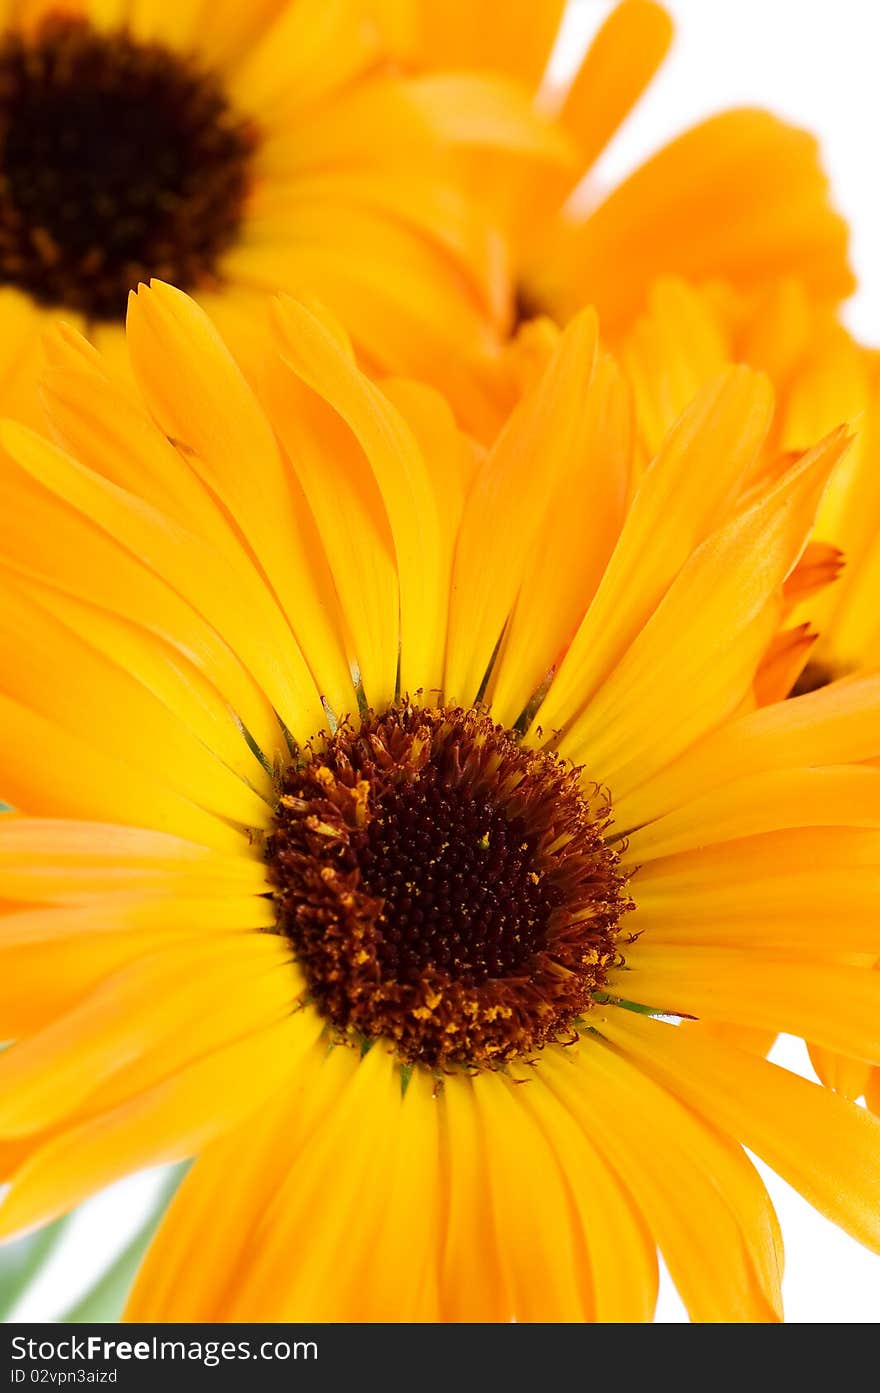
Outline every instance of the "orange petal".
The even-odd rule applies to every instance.
[[[648,0],[624,0],[614,8],[597,33],[566,95],[561,111],[561,119],[576,138],[582,168],[589,168],[650,82],[665,56],[672,38],[672,22],[660,5]],[[544,9],[532,4],[531,9]]]
[[[732,1144],[629,1062],[595,1041],[584,1041],[575,1055],[561,1051],[542,1063],[542,1072],[551,1088],[606,1157],[640,1207],[693,1321],[773,1321],[781,1319],[781,1244],[775,1215],[762,1183],[740,1148]],[[645,1150],[645,1135],[651,1138],[650,1153]]]
[[[847,260],[847,228],[830,207],[813,137],[758,109],[726,111],[689,130],[644,164],[609,196],[591,216],[562,235],[559,246],[546,256],[547,295],[565,319],[575,304],[595,303],[606,332],[619,332],[643,306],[648,286],[658,275],[673,273],[698,281],[719,278],[745,288],[762,287],[783,275],[797,275],[815,295],[832,301],[845,297],[854,286]]]
[[[758,1155],[821,1212],[875,1251],[880,1251],[880,1121],[835,1094],[751,1054],[725,1046],[696,1029],[677,1027],[630,1012],[614,1011],[603,1021],[602,1032],[648,1073],[660,1079],[687,1103]]]

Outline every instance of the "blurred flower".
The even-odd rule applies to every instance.
[[[470,0],[371,0],[371,10],[383,18],[386,34],[410,69],[465,68],[474,72],[501,71],[530,86],[539,108],[553,114],[575,143],[579,157],[572,168],[524,171],[480,160],[476,186],[506,230],[516,302],[511,310],[519,320],[547,313],[562,324],[586,303],[597,307],[605,334],[613,341],[644,307],[649,287],[658,275],[676,273],[698,282],[722,278],[743,291],[766,287],[782,276],[797,276],[815,300],[836,303],[855,286],[847,259],[847,228],[831,208],[814,138],[758,108],[730,110],[703,121],[659,151],[611,191],[589,182],[590,170],[660,67],[672,37],[671,20],[654,0],[625,0],[613,7],[570,81],[561,86],[548,75],[548,65],[567,6],[566,0],[509,0],[475,9]]]
[[[131,299],[128,374],[65,329],[51,338],[44,396],[54,443],[20,424],[2,426],[2,787],[18,811],[0,821],[4,1033],[18,1041],[0,1057],[1,1232],[8,1238],[50,1218],[129,1170],[198,1153],[146,1260],[128,1311],[136,1319],[649,1319],[655,1305],[657,1244],[695,1320],[777,1320],[781,1253],[773,1207],[742,1147],[750,1148],[858,1239],[880,1249],[880,1122],[841,1097],[708,1034],[704,1021],[791,1032],[866,1061],[880,1061],[880,976],[842,955],[878,954],[879,678],[865,677],[757,708],[754,678],[787,606],[785,592],[846,439],[840,431],[767,476],[760,469],[773,409],[765,377],[730,368],[699,393],[643,471],[624,382],[587,311],[572,320],[489,454],[476,452],[433,390],[399,378],[379,388],[358,370],[346,337],[327,313],[281,298],[255,396],[201,309],[160,283]]]
[[[462,352],[482,350],[495,338],[502,290],[492,232],[475,201],[466,197],[457,166],[461,149],[511,150],[511,160],[567,160],[566,139],[535,116],[526,93],[499,77],[396,75],[359,0],[269,0],[254,4],[218,0],[207,17],[201,0],[123,0],[113,3],[28,0],[2,9],[0,58],[0,400],[19,417],[38,413],[32,390],[46,315],[63,314],[111,355],[120,355],[127,292],[155,275],[197,294],[246,360],[262,292],[283,289],[320,296],[342,316],[366,362],[379,371],[423,372],[445,385]],[[458,374],[463,404],[479,419],[481,390],[471,375]]]

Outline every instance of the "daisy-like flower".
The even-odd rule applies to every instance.
[[[833,1092],[707,1034],[697,1020],[790,1031],[868,1061],[880,1061],[880,977],[847,956],[878,952],[880,679],[867,677],[759,708],[752,688],[844,434],[756,474],[773,408],[765,378],[731,368],[695,399],[638,478],[628,394],[588,312],[576,317],[490,452],[478,454],[432,390],[398,378],[378,388],[361,373],[335,321],[288,298],[278,302],[258,388],[250,387],[200,308],[162,284],[132,297],[128,328],[132,379],[66,330],[53,337],[44,394],[53,438],[16,423],[2,426],[2,788],[18,810],[0,823],[4,1034],[16,1041],[0,1056],[1,1233],[17,1235],[135,1168],[197,1154],[140,1274],[128,1313],[138,1319],[644,1320],[655,1308],[658,1245],[694,1320],[778,1320],[782,1243],[747,1146],[863,1242],[880,1250],[880,1121]]]
[[[471,0],[373,0],[390,40],[414,71],[430,70],[438,65],[515,74],[574,139],[579,158],[568,171],[537,171],[534,178],[504,177],[495,160],[491,175],[482,166],[478,177],[481,196],[493,201],[499,221],[506,229],[516,299],[512,319],[548,314],[563,324],[586,303],[598,307],[604,335],[613,340],[643,308],[648,289],[657,275],[675,273],[700,282],[722,279],[745,291],[763,287],[787,274],[799,277],[816,300],[836,302],[852,290],[845,223],[829,206],[827,185],[812,136],[759,109],[733,109],[708,118],[661,149],[614,189],[601,188],[589,179],[592,167],[661,66],[672,37],[672,21],[654,0],[624,0],[612,8],[570,81],[560,86],[547,71],[568,0],[511,0],[483,6],[477,22]]]
[[[0,404],[20,418],[38,412],[30,388],[47,313],[79,324],[106,353],[121,354],[126,296],[138,283],[156,275],[197,294],[246,359],[255,304],[265,288],[318,295],[342,316],[367,364],[382,371],[418,371],[444,384],[456,347],[477,353],[493,338],[503,292],[490,228],[463,190],[457,167],[462,149],[505,149],[530,159],[565,159],[565,141],[533,116],[528,96],[507,79],[448,73],[408,78],[394,71],[364,0],[218,0],[207,12],[201,0],[2,0],[0,24]],[[464,407],[479,418],[479,391],[460,373]]]

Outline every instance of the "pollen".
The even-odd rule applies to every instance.
[[[123,318],[128,290],[155,276],[188,290],[218,283],[220,255],[233,243],[239,227],[257,135],[252,125],[234,114],[215,80],[159,44],[138,42],[124,31],[98,32],[81,18],[52,14],[32,33],[9,32],[0,43],[0,283],[16,286],[42,304],[75,309],[92,322]]]
[[[288,937],[308,982],[311,997],[337,1031],[354,1037],[390,1040],[403,1060],[435,1067],[494,1067],[569,1037],[594,1002],[619,954],[621,918],[630,907],[617,856],[605,840],[610,813],[607,797],[584,782],[583,774],[549,753],[526,749],[483,710],[423,708],[406,701],[314,744],[284,772],[267,852],[280,930]]]

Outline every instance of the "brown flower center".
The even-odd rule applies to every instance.
[[[492,1066],[571,1036],[577,1020],[589,1010],[617,956],[619,918],[629,907],[617,857],[603,839],[610,809],[600,792],[584,788],[580,774],[550,754],[525,749],[480,710],[426,709],[404,703],[324,740],[285,771],[268,853],[281,929],[289,937],[318,1007],[340,1031],[391,1039],[403,1059],[435,1066]]]
[[[17,286],[42,304],[67,306],[96,321],[123,317],[128,290],[154,275],[187,290],[212,283],[219,256],[233,241],[239,225],[255,138],[253,127],[234,116],[217,84],[182,57],[157,44],[137,42],[124,32],[100,33],[83,20],[51,15],[30,36],[10,30],[0,42],[0,282]]]

